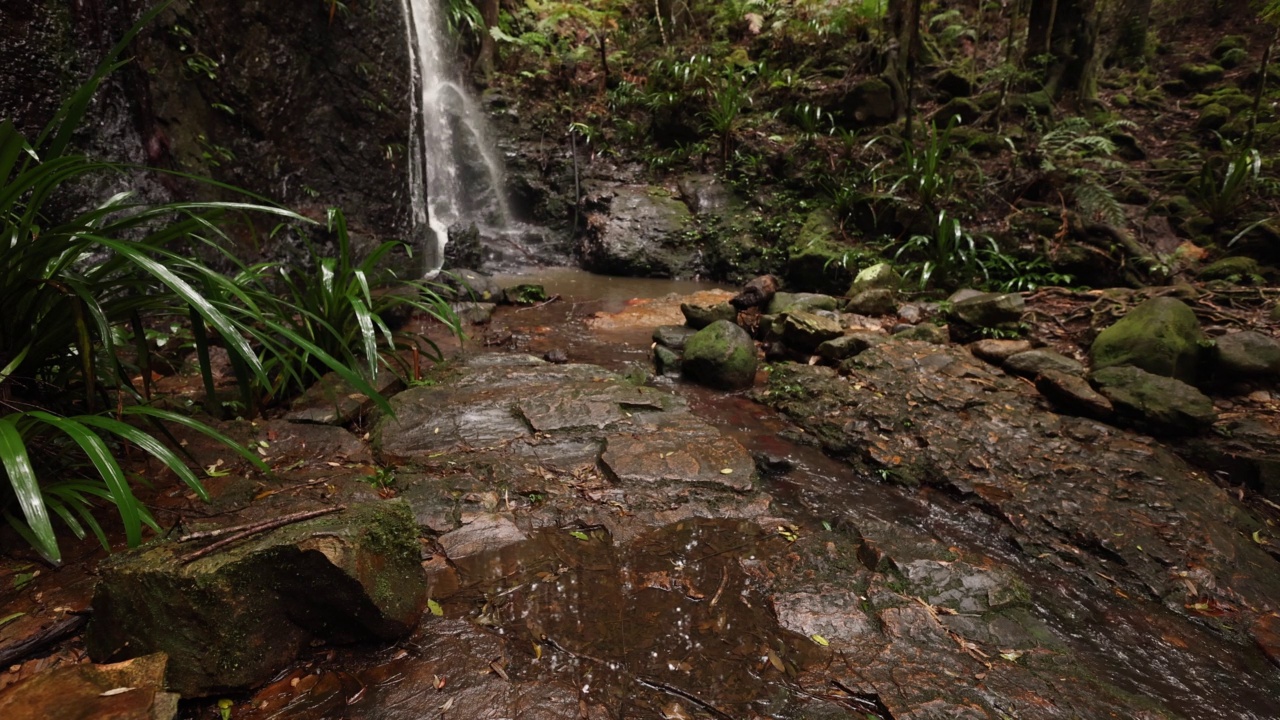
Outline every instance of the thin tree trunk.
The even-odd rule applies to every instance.
[[[1244,142],[1246,148],[1252,147],[1257,120],[1265,90],[1271,58],[1275,44],[1280,38],[1280,27],[1274,33],[1264,52],[1259,71],[1260,75],[1254,95],[1247,131],[1245,135]]]
[[[479,0],[479,7],[485,30],[481,34],[481,42],[479,62],[486,79],[490,79],[496,68],[496,44],[492,35],[490,29],[498,26],[499,18],[499,8],[500,0]]]

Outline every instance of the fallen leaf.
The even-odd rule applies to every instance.
[[[453,705],[454,699],[450,698],[440,706],[440,711],[447,711],[451,709]]]
[[[731,474],[734,472],[732,468],[724,468],[720,470],[720,474],[727,475]]]
[[[441,690],[445,687],[446,683],[446,678],[435,675],[433,675],[433,683],[434,687],[437,691]]]
[[[825,647],[829,646],[829,642],[826,638],[821,635],[817,634],[813,634],[809,637],[817,644],[821,646]]]
[[[1016,662],[1024,653],[1020,651],[1011,651],[1000,652],[1000,657],[1010,662]]]
[[[119,687],[100,693],[100,697],[108,697],[117,695],[134,690],[136,688],[130,687]]]
[[[591,538],[587,534],[581,531],[571,531],[570,534],[573,537],[583,541],[587,541]]]
[[[767,656],[770,663],[774,668],[780,672],[785,673],[786,669],[785,665],[779,656],[771,649],[767,649]]]
[[[443,616],[443,610],[440,604],[435,599],[428,599],[428,608],[432,615],[439,617]]]

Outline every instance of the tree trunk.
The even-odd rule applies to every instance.
[[[1067,91],[1079,92],[1088,98],[1095,91],[1097,66],[1097,40],[1100,21],[1098,0],[1030,0],[1026,48],[1024,58],[1028,66],[1044,68],[1043,81],[1046,92],[1055,98]]]
[[[484,27],[481,37],[481,43],[479,59],[480,66],[486,78],[491,78],[496,68],[496,44],[490,30],[498,25],[499,19],[500,0],[479,0],[479,7]]]
[[[1116,38],[1110,57],[1112,62],[1130,67],[1144,65],[1146,51],[1152,0],[1122,0],[1116,14],[1117,23]]]
[[[885,55],[884,78],[893,90],[895,109],[899,117],[908,119],[907,134],[910,138],[911,92],[913,86],[916,63],[922,52],[922,40],[919,32],[922,0],[890,0],[886,21],[888,44]]]

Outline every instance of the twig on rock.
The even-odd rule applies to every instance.
[[[203,538],[215,537],[230,532],[235,533],[192,553],[184,557],[179,563],[184,565],[228,546],[253,535],[301,521],[345,510],[345,504],[334,507],[317,510],[300,512],[260,522],[191,534],[179,539],[179,542]]]

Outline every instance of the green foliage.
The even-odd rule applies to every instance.
[[[306,225],[309,221],[293,212],[262,203],[220,202],[139,203],[127,190],[74,212],[55,202],[88,178],[109,174],[123,177],[135,168],[94,161],[69,151],[71,137],[99,86],[138,31],[165,7],[145,14],[83,86],[71,94],[36,141],[30,143],[9,120],[0,124],[0,308],[0,405],[8,413],[0,417],[0,509],[10,524],[52,563],[61,559],[52,519],[55,515],[79,539],[91,532],[105,544],[105,536],[90,510],[103,500],[117,507],[130,545],[140,542],[142,525],[156,526],[130,488],[131,479],[115,459],[126,445],[142,449],[203,496],[198,477],[154,433],[167,434],[160,422],[183,425],[223,443],[260,469],[267,469],[254,455],[202,422],[148,406],[152,349],[147,328],[172,327],[176,318],[187,318],[212,409],[217,409],[209,359],[214,344],[226,349],[247,405],[253,405],[251,387],[278,388],[282,376],[301,378],[318,365],[335,370],[360,391],[386,403],[350,365],[354,354],[344,343],[359,342],[370,368],[376,351],[375,329],[386,331],[367,283],[369,262],[355,266],[348,260],[320,261],[319,284],[328,292],[305,296],[301,289],[283,297],[260,282],[271,266],[242,267],[234,277],[223,276],[194,257],[189,247],[202,245],[231,259],[217,223],[227,213],[252,212]],[[450,318],[437,298],[421,295],[408,303],[444,319]],[[311,299],[349,307],[333,312],[324,305],[303,305]],[[99,408],[116,407],[114,418]],[[132,337],[131,347],[117,344]],[[135,387],[135,370],[143,382]]]
[[[1224,142],[1226,153],[1221,156],[1208,157],[1203,160],[1200,172],[1189,188],[1188,196],[1206,216],[1217,226],[1223,226],[1235,219],[1252,198],[1253,192],[1261,177],[1262,157],[1256,149],[1247,147],[1237,149]]]
[[[1111,133],[1134,128],[1134,124],[1126,120],[1112,120],[1097,129],[1087,118],[1071,117],[1064,119],[1040,138],[1039,146],[1040,170],[1047,174],[1061,176],[1082,215],[1095,218],[1114,226],[1122,226],[1125,221],[1124,211],[1108,186],[1107,174],[1121,170],[1124,166],[1110,157],[1116,150],[1116,145],[1110,138]]]
[[[947,288],[969,283],[978,278],[985,282],[990,279],[990,269],[993,264],[1006,260],[994,240],[989,236],[973,234],[964,229],[959,220],[940,212],[937,217],[936,230],[930,235],[920,234],[912,235],[898,247],[893,256],[895,261],[907,263],[903,278],[916,277],[922,290],[931,285]]]

